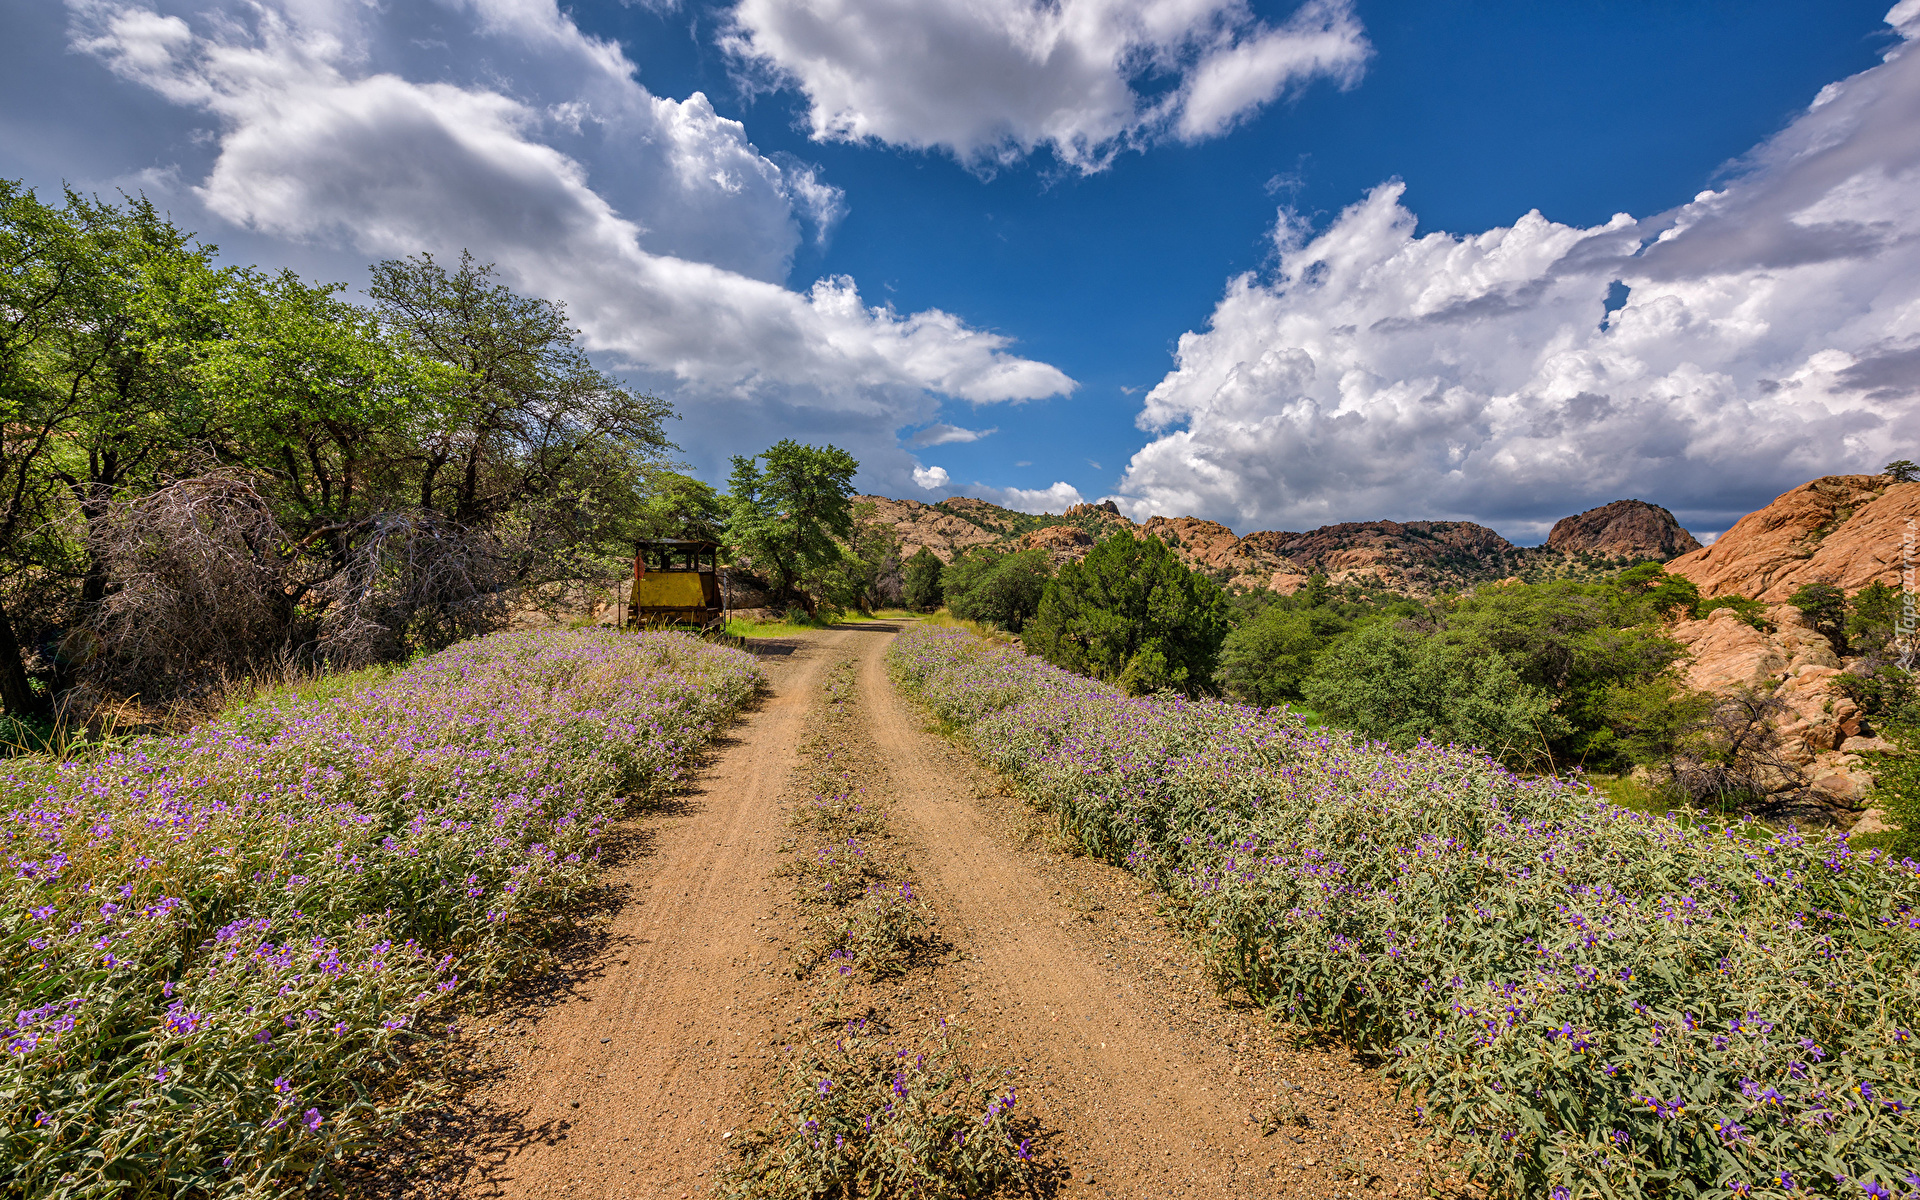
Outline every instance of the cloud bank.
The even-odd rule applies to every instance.
[[[1216,137],[1290,88],[1324,76],[1344,85],[1356,81],[1371,50],[1347,0],[1309,0],[1279,27],[1257,19],[1244,0],[739,0],[724,45],[762,86],[795,86],[806,95],[813,138],[944,150],[972,166],[1010,163],[1044,145],[1073,169],[1098,171],[1122,148],[1167,136],[1188,143]]]
[[[342,245],[372,256],[471,249],[527,291],[566,301],[589,346],[682,400],[691,423],[761,433],[836,431],[884,474],[904,478],[910,465],[893,431],[934,417],[940,395],[979,404],[1061,395],[1074,385],[1059,369],[1010,353],[1008,340],[937,309],[908,314],[864,302],[852,278],[833,277],[796,291],[782,284],[802,237],[823,237],[844,209],[842,196],[804,164],[776,162],[756,152],[740,123],[720,117],[700,92],[678,101],[647,93],[618,46],[586,36],[549,0],[480,0],[386,10],[345,0],[264,0],[209,10],[182,0],[172,10],[116,0],[70,0],[70,43],[123,78],[214,122],[219,154],[194,192],[209,211],[234,225],[284,239]]]
[[[1920,424],[1920,52],[1920,0],[1905,0],[1887,18],[1904,39],[1876,67],[1824,89],[1807,111],[1741,161],[1728,185],[1647,220],[1620,214],[1601,227],[1572,228],[1534,213],[1480,235],[1418,234],[1399,182],[1383,184],[1315,235],[1284,212],[1274,233],[1277,263],[1269,275],[1233,278],[1204,330],[1180,338],[1175,367],[1147,396],[1137,424],[1156,436],[1130,460],[1120,488],[1135,514],[1196,512],[1246,528],[1300,528],[1346,519],[1474,516],[1520,534],[1543,533],[1556,517],[1616,498],[1642,496],[1710,530],[1805,478],[1913,457]]]

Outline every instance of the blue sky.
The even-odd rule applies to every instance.
[[[601,362],[678,403],[686,458],[718,483],[727,457],[785,436],[837,441],[862,457],[865,487],[921,500],[966,493],[1033,509],[1113,495],[1131,512],[1206,515],[1244,532],[1377,517],[1476,519],[1531,542],[1557,517],[1630,494],[1666,505],[1703,533],[1811,476],[1920,456],[1920,109],[1920,62],[1901,35],[1920,33],[1920,4],[1618,1],[1238,4],[1215,0],[754,0],[554,7],[549,0],[194,2],[4,0],[11,37],[0,49],[0,176],[146,191],[232,257],[359,285],[372,258],[422,249],[495,259],[519,286],[567,301]]]

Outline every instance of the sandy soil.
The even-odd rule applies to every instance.
[[[708,1195],[732,1137],[750,1125],[777,1079],[777,1048],[809,1006],[783,951],[802,935],[780,867],[787,834],[782,807],[824,671],[850,655],[858,660],[861,757],[891,800],[897,846],[937,914],[943,951],[888,994],[918,1017],[947,1016],[970,1030],[980,1062],[1016,1071],[1026,1113],[1046,1130],[1048,1194],[1127,1197],[1415,1195],[1438,1181],[1410,1114],[1385,1081],[1341,1049],[1301,1049],[1257,1013],[1224,1003],[1200,974],[1198,959],[1135,878],[1056,846],[1042,821],[960,750],[927,730],[923,713],[888,685],[882,656],[897,627],[873,622],[802,639],[791,655],[767,658],[770,695],[739,724],[677,807],[636,821],[629,850],[614,864],[606,921],[562,974],[470,1032],[495,1078],[466,1098],[444,1153],[418,1152],[444,1182],[417,1192],[478,1197],[672,1198]]]

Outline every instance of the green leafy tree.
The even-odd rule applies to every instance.
[[[799,601],[812,613],[818,602],[803,589],[802,581],[809,576],[818,577],[844,555],[843,543],[853,535],[852,479],[859,465],[850,454],[831,445],[821,448],[784,439],[757,456],[734,456],[727,500],[727,540],[753,568],[763,573],[781,602]]]
[[[943,583],[944,564],[928,547],[922,546],[904,563],[904,601],[907,607],[920,611],[931,611],[940,607],[944,600]]]
[[[1607,689],[1603,708],[1607,725],[1603,737],[1595,736],[1596,749],[1615,751],[1620,758],[1637,766],[1658,767],[1671,762],[1687,737],[1695,731],[1714,706],[1713,696],[1690,688],[1670,672],[1613,682]]]
[[[1718,609],[1731,609],[1741,621],[1754,628],[1765,631],[1772,628],[1767,618],[1767,606],[1762,602],[1734,593],[1728,593],[1701,601],[1696,609],[1697,616],[1702,620]]]
[[[1614,585],[1564,581],[1485,588],[1461,600],[1446,618],[1442,637],[1476,655],[1498,655],[1522,683],[1554,698],[1556,722],[1541,725],[1555,759],[1600,766],[1608,756],[1607,696],[1614,685],[1661,674],[1683,654],[1683,648],[1652,625],[1652,597],[1664,583],[1660,576],[1648,575],[1638,595]]]
[[[1302,699],[1301,686],[1330,645],[1351,628],[1350,623],[1325,607],[1293,608],[1277,606],[1270,606],[1233,629],[1224,640],[1220,656],[1219,680],[1230,694],[1249,703],[1266,706]]]
[[[1187,568],[1156,536],[1140,539],[1123,530],[1102,541],[1080,562],[1066,564],[1047,586],[1037,612],[1022,634],[1026,649],[1062,667],[1121,684],[1136,695],[1170,688],[1194,695],[1212,691],[1221,646],[1228,630],[1228,605],[1219,585]]]
[[[858,581],[855,597],[846,607],[855,607],[868,612],[883,605],[900,603],[904,589],[904,580],[899,556],[900,537],[894,526],[880,515],[877,501],[855,501],[851,506],[851,533],[846,543],[847,572]]]
[[[61,356],[69,314],[101,286],[89,237],[66,215],[14,181],[0,180],[0,429],[0,565],[7,587],[0,599],[0,702],[14,718],[40,714],[50,709],[50,698],[36,691],[29,676],[22,644],[24,585],[34,574],[71,566],[71,544],[51,533],[64,491],[50,469],[52,457],[63,448],[65,427],[81,409],[84,400],[61,387],[52,366]]]
[[[1836,654],[1846,655],[1848,648],[1846,626],[1848,611],[1847,599],[1843,591],[1834,584],[1823,582],[1805,584],[1788,597],[1788,603],[1803,612],[1816,631],[1828,638]]]
[[[1659,563],[1641,563],[1612,577],[1612,585],[1626,603],[1614,615],[1617,624],[1631,623],[1642,618],[1642,612],[1669,619],[1696,617],[1701,600],[1697,586],[1685,576],[1669,575]]]
[[[1901,459],[1888,463],[1883,470],[1883,474],[1890,476],[1898,483],[1912,482],[1920,478],[1920,465],[1910,460]]]
[[[1877,579],[1870,582],[1856,593],[1850,602],[1845,629],[1850,643],[1859,647],[1864,654],[1884,651],[1893,639],[1903,608],[1903,592]]]
[[[223,306],[220,319],[231,336],[209,344],[194,366],[195,382],[218,402],[223,457],[275,482],[269,493],[277,516],[307,556],[331,560],[309,574],[321,581],[343,565],[366,525],[377,514],[411,506],[416,501],[419,442],[438,428],[433,399],[454,384],[453,369],[407,353],[369,311],[340,299],[340,285],[309,285],[289,271],[273,277],[241,276]]]
[[[1327,652],[1301,687],[1305,700],[1319,712],[1400,749],[1424,739],[1478,746],[1513,767],[1533,766],[1550,760],[1549,743],[1564,732],[1564,723],[1554,711],[1555,698],[1544,688],[1524,682],[1505,658],[1419,631],[1405,622],[1381,622],[1362,628]]]
[[[494,278],[494,268],[463,253],[458,269],[450,273],[428,254],[377,263],[368,292],[382,323],[408,352],[441,368],[445,389],[433,397],[433,417],[418,427],[416,483],[419,507],[438,510],[462,525],[482,525],[531,496],[549,495],[570,485],[592,485],[602,461],[595,452],[615,442],[629,461],[648,451],[662,458],[673,448],[662,423],[675,414],[666,400],[629,390],[592,365],[559,303],[517,294]]]
[[[1020,633],[1037,612],[1052,572],[1047,552],[1039,548],[1009,553],[978,546],[957,559],[942,573],[942,588],[948,609],[956,617],[990,623],[1014,633]]]
[[[117,207],[68,191],[60,208],[46,204],[18,183],[0,181],[0,427],[0,569],[7,579],[0,605],[0,702],[17,715],[44,712],[51,696],[32,687],[17,626],[23,604],[54,630],[101,601],[109,586],[98,532],[118,502],[158,486],[209,433],[209,408],[190,371],[207,340],[220,336],[218,305],[233,276],[211,265],[214,251],[176,228],[143,198]]]
[[[666,538],[717,541],[723,539],[727,514],[725,499],[716,489],[697,479],[679,472],[661,469],[646,475],[644,495],[638,506],[635,536],[648,539]]]

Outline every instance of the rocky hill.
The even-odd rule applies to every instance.
[[[1301,578],[1318,572],[1337,584],[1353,584],[1421,595],[1509,576],[1522,563],[1524,552],[1493,530],[1471,522],[1372,522],[1335,524],[1304,533],[1276,531],[1250,533],[1245,541],[1290,561]]]
[[[1029,515],[965,497],[933,504],[874,496],[859,496],[901,539],[903,557],[925,546],[946,562],[976,546],[1045,550],[1056,566],[1083,557],[1098,540],[1118,530],[1161,537],[1189,566],[1236,590],[1268,589],[1290,594],[1318,572],[1334,583],[1422,596],[1510,577],[1538,578],[1608,569],[1699,545],[1664,509],[1638,501],[1623,501],[1572,519],[1576,531],[1565,538],[1566,548],[1516,546],[1493,530],[1468,521],[1348,522],[1304,532],[1262,531],[1239,537],[1222,524],[1193,517],[1155,516],[1140,524],[1127,519],[1112,502],[1075,505],[1062,514]]]
[[[1650,560],[1664,561],[1702,548],[1699,542],[1666,509],[1640,500],[1620,500],[1562,520],[1553,525],[1546,546],[1564,554],[1586,553],[1641,561]]]
[[[1920,482],[1898,483],[1888,476],[1840,475],[1819,478],[1783,494],[1764,507],[1745,516],[1710,546],[1669,562],[1667,570],[1690,578],[1705,596],[1736,594],[1769,602],[1785,601],[1798,587],[1811,582],[1830,582],[1851,593],[1874,579],[1896,584],[1909,521],[1920,520]]]
[[[910,557],[924,546],[946,563],[973,546],[1001,544],[1034,526],[1036,518],[969,498],[956,498],[934,504],[869,495],[854,496],[855,505],[872,504],[874,518],[889,526],[901,540],[901,558]]]

